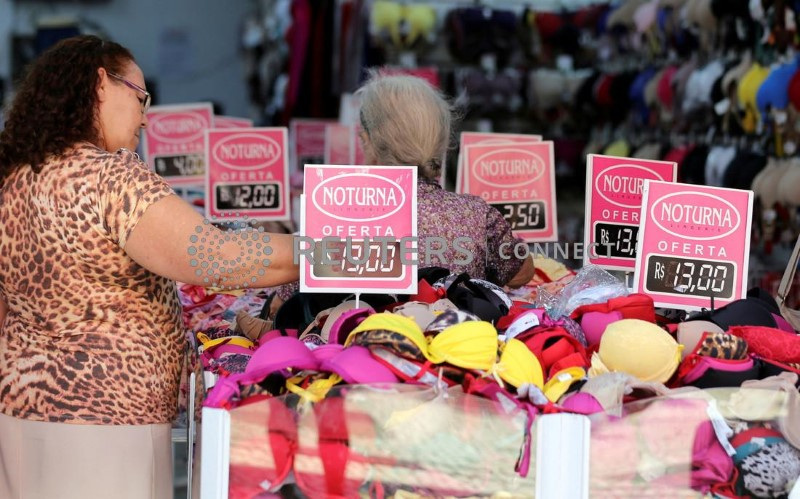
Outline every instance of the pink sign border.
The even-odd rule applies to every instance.
[[[509,143],[536,142],[542,141],[543,137],[540,135],[535,135],[508,133],[480,132],[465,131],[461,133],[459,145],[459,154],[457,159],[455,192],[460,193],[466,192],[466,185],[467,177],[464,173],[463,161],[465,156],[465,148],[472,145],[488,145]],[[442,169],[441,186],[445,186],[445,168]]]
[[[289,163],[287,151],[288,135],[286,127],[255,127],[251,128],[210,129],[205,131],[205,152],[207,159],[206,173],[204,178],[205,200],[205,215],[209,220],[217,222],[230,220],[234,217],[212,215],[212,208],[214,199],[211,178],[212,163],[210,151],[211,143],[211,134],[233,136],[245,133],[253,133],[260,134],[266,132],[270,133],[277,132],[281,134],[280,144],[282,148],[283,166],[281,170],[283,178],[277,180],[282,190],[279,208],[275,210],[269,210],[272,214],[264,215],[262,210],[235,210],[240,216],[259,221],[280,221],[289,220],[291,216],[289,198],[290,194],[289,185]],[[227,182],[227,184],[238,184],[243,182]]]
[[[413,294],[417,292],[418,282],[418,272],[417,265],[411,264],[404,267],[403,275],[398,278],[382,279],[387,284],[381,287],[364,288],[364,279],[315,278],[311,276],[310,265],[308,259],[303,259],[300,264],[300,292],[309,292],[351,293],[360,294],[366,291],[367,294],[382,293]],[[417,168],[413,166],[395,166],[381,165],[371,166],[345,165],[308,165],[309,172],[315,170],[327,170],[334,169],[338,172],[349,170],[354,173],[370,173],[374,175],[383,175],[375,172],[384,169],[405,170],[411,174],[412,189],[406,199],[410,206],[412,237],[417,237]],[[306,190],[304,184],[304,193],[300,198],[301,209],[300,216],[300,234],[306,235]],[[309,283],[318,283],[327,282],[325,286],[318,287],[314,286],[309,287]],[[376,283],[382,278],[371,278],[372,282]],[[335,281],[342,281],[336,286]],[[392,283],[400,283],[394,287]]]
[[[193,103],[151,106],[147,113],[149,119],[151,114],[193,111],[198,111],[207,112],[209,117],[209,128],[214,126],[214,118],[213,107],[210,102]],[[163,177],[171,186],[203,186],[205,173],[203,175],[191,176],[175,176]],[[141,141],[142,153],[150,169],[155,172],[155,158],[150,159],[149,142],[149,136],[150,132],[145,128],[142,143]],[[207,172],[208,159],[207,155],[205,159]],[[189,154],[194,154],[198,152],[186,153]],[[205,154],[204,150],[199,152]]]
[[[489,148],[500,147],[505,148],[510,146],[519,147],[547,147],[547,159],[537,151],[536,153],[549,163],[545,169],[544,175],[550,178],[542,182],[547,184],[549,191],[547,198],[534,198],[514,200],[514,202],[537,201],[543,201],[549,218],[547,231],[531,230],[513,231],[514,235],[521,238],[526,242],[552,242],[558,240],[558,227],[557,204],[555,181],[554,143],[550,141],[541,141],[537,142],[506,142],[497,144],[473,144],[465,148],[464,160],[468,170],[469,166],[469,155],[478,148]],[[480,195],[470,191],[470,184],[469,179],[472,175],[471,170],[467,176],[466,184],[467,194]],[[503,188],[493,188],[498,191],[503,191]],[[489,204],[500,204],[487,202]]]
[[[661,255],[665,254],[652,245],[654,249],[645,255],[645,245],[650,246],[646,230],[649,223],[651,185],[655,185],[657,189],[666,189],[666,192],[659,192],[659,199],[667,194],[684,192],[689,193],[715,194],[724,197],[721,193],[732,192],[745,194],[747,201],[746,216],[742,216],[742,227],[737,231],[744,232],[742,262],[731,258],[726,261],[733,263],[738,272],[737,277],[738,286],[734,283],[733,296],[730,300],[714,299],[714,307],[718,308],[738,299],[745,297],[747,289],[754,192],[750,190],[745,190],[699,185],[646,180],[644,186],[640,219],[641,219],[640,235],[637,247],[636,265],[634,275],[634,283],[636,292],[646,294],[652,297],[656,306],[662,307],[679,308],[692,311],[708,308],[711,299],[703,297],[680,297],[676,295],[645,291],[645,278],[642,274],[642,266],[650,254]],[[730,199],[725,199],[742,213],[744,207]],[[724,261],[717,258],[699,257],[711,261]],[[680,255],[681,257],[692,258],[691,256]]]
[[[635,267],[635,259],[625,259],[613,257],[605,257],[591,258],[590,251],[592,240],[593,229],[596,224],[605,222],[629,226],[637,226],[641,225],[630,222],[617,222],[606,220],[592,212],[595,204],[595,197],[600,195],[595,189],[596,178],[601,172],[624,163],[647,168],[654,165],[672,166],[672,182],[677,182],[677,163],[657,160],[648,160],[636,158],[621,157],[597,154],[588,154],[587,159],[587,165],[585,195],[584,240],[584,254],[583,265],[594,264],[608,270],[632,271]],[[595,170],[594,158],[605,160],[619,160],[620,164],[603,165],[600,169]],[[659,172],[652,171],[657,175],[663,179]]]

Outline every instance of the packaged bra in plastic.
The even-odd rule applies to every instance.
[[[231,410],[231,429],[229,497],[250,498],[278,489],[283,482],[294,482],[297,492],[306,497],[396,497],[403,492],[425,497],[491,496],[502,492],[517,497],[531,496],[534,489],[533,466],[525,479],[515,470],[530,438],[525,411],[507,412],[487,399],[462,393],[460,388],[437,394],[431,389],[409,385],[351,385],[333,388],[322,402],[301,407],[298,396],[287,395],[241,406]]]
[[[567,316],[580,306],[589,304],[602,303],[614,298],[628,295],[628,290],[624,283],[597,265],[586,265],[578,273],[558,294],[551,294],[541,290],[537,298],[537,305],[545,308],[550,316],[556,319],[563,316]]]
[[[600,413],[590,417],[592,422],[590,454],[590,497],[787,497],[800,476],[800,398],[790,379],[776,376],[741,388],[718,388],[703,390],[688,390],[624,405],[622,418]]]
[[[269,497],[283,484],[289,484],[295,497],[535,497],[536,464],[532,462],[526,478],[515,471],[528,434],[525,413],[507,413],[490,401],[453,390],[436,395],[432,390],[410,385],[354,386],[335,387],[323,402],[299,409],[294,395],[263,400],[231,410],[231,442],[229,498]],[[664,497],[787,497],[800,475],[800,397],[789,378],[775,377],[752,386],[681,391],[624,405],[620,417],[602,413],[591,416],[591,441],[589,447],[589,497],[617,498]],[[541,456],[556,455],[558,449],[538,449]],[[533,440],[531,460],[538,454]]]

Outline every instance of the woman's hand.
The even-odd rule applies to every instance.
[[[170,195],[150,205],[133,230],[124,249],[129,256],[140,265],[156,274],[185,283],[209,287],[246,288],[266,288],[294,281],[299,278],[299,266],[293,262],[293,235],[262,232],[250,227],[224,231],[207,222],[191,206],[176,195]]]
[[[535,267],[533,261],[533,254],[530,254],[523,262],[523,263],[516,275],[506,284],[509,288],[516,289],[528,283],[533,277],[535,273]]]

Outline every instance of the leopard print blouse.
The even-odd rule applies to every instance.
[[[184,339],[175,282],[152,273],[135,263],[124,251],[125,243],[148,206],[174,192],[165,181],[146,167],[133,152],[125,150],[112,154],[85,143],[75,148],[62,157],[47,161],[38,175],[28,166],[17,169],[0,184],[0,296],[10,309],[0,332],[0,413],[28,420],[88,424],[133,425],[168,423],[175,419]]]

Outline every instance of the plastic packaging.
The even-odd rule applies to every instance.
[[[568,315],[578,307],[585,305],[605,302],[613,298],[626,296],[630,293],[624,283],[600,267],[595,265],[587,265],[582,268],[574,279],[562,289],[560,294],[553,295],[541,289],[536,304],[545,308],[553,319]]]

